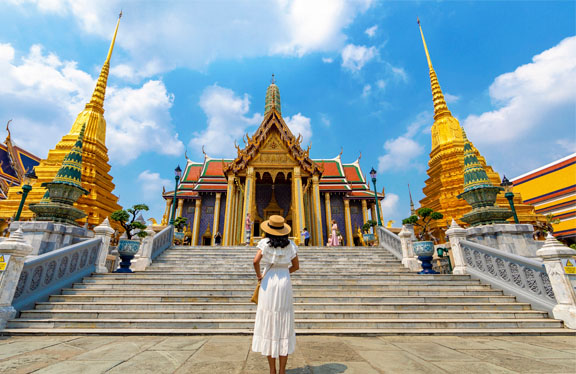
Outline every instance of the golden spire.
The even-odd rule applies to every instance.
[[[441,89],[435,72],[431,61],[423,32],[418,18],[418,23],[429,68],[430,72],[431,86],[433,98],[434,108],[434,119],[436,120],[446,115],[451,116],[451,113],[448,109],[444,96]]]
[[[102,67],[101,72],[97,81],[96,87],[90,100],[88,104],[86,104],[86,109],[91,109],[101,113],[105,112],[104,111],[103,106],[104,102],[107,83],[110,65],[110,61],[113,51],[121,17],[122,17],[122,12],[120,12],[119,16],[107,57]]]

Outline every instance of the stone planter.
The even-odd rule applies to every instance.
[[[423,270],[418,273],[420,274],[437,274],[437,272],[432,269],[432,264],[431,262],[433,258],[434,250],[434,243],[431,241],[418,241],[413,243],[413,248],[414,252],[418,257],[418,258],[422,263],[422,268]]]
[[[131,261],[139,250],[140,246],[140,240],[134,240],[120,239],[118,243],[118,252],[121,259],[120,268],[115,272],[122,273],[130,273],[134,272],[130,269]]]

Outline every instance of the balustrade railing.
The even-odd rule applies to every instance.
[[[402,252],[402,247],[400,238],[395,234],[383,227],[377,225],[377,229],[379,240],[380,245],[392,253],[397,259],[402,260],[403,257]]]
[[[102,243],[100,238],[92,239],[50,252],[41,255],[25,261],[13,299],[12,306],[18,311],[34,307],[35,303],[46,300],[50,295],[58,293],[61,289],[69,286],[94,272],[99,250]]]
[[[172,245],[173,238],[174,232],[174,228],[172,225],[168,225],[168,226],[154,236],[152,245],[151,258],[153,260],[156,258]]]
[[[496,287],[514,295],[521,301],[528,302],[534,306],[551,312],[556,304],[554,293],[547,273],[543,263],[532,259],[505,252],[476,243],[465,240],[460,240],[460,244],[463,254],[463,259],[466,265],[466,270],[469,274],[489,283]]]

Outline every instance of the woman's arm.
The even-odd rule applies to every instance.
[[[292,266],[289,268],[289,272],[292,273],[298,270],[299,270],[299,262],[298,255],[291,260],[291,262]]]
[[[256,273],[258,280],[262,280],[262,276],[260,266],[260,262],[262,258],[262,251],[260,250],[259,249],[255,257],[254,258],[253,263],[254,269]]]

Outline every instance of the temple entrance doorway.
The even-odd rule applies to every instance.
[[[288,225],[292,225],[292,173],[288,172],[266,172],[256,172],[255,206],[253,210],[254,230],[253,235],[257,241],[261,236],[260,224],[273,215],[280,215],[284,217]]]

